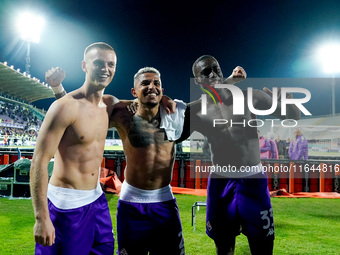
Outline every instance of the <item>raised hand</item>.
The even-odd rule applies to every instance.
[[[61,84],[65,77],[65,71],[60,68],[61,67],[55,67],[57,68],[52,68],[48,70],[45,74],[45,79],[48,84],[52,87],[56,87]]]
[[[245,79],[246,79],[247,75],[245,71],[241,66],[237,66],[233,71],[231,75],[232,79],[233,79],[237,82],[239,82]]]

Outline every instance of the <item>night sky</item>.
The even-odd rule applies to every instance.
[[[84,80],[84,74],[80,67],[84,49],[93,42],[105,41],[115,48],[118,58],[117,71],[113,81],[104,92],[125,99],[131,99],[130,89],[133,84],[133,76],[140,67],[153,66],[161,71],[165,93],[171,97],[182,99],[187,102],[191,99],[189,90],[192,64],[200,55],[207,54],[215,56],[219,61],[226,78],[235,66],[240,65],[246,69],[249,78],[330,78],[331,74],[325,74],[315,56],[317,48],[322,44],[329,41],[340,41],[340,1],[189,1],[161,1],[151,0],[147,1],[115,0],[57,0],[35,1],[1,0],[0,5],[0,60],[24,71],[26,45],[15,32],[15,17],[19,11],[31,10],[45,16],[46,24],[41,36],[40,44],[31,44],[31,74],[44,82],[44,73],[52,66],[61,66],[66,72],[66,78],[63,83],[67,92],[80,87]],[[330,92],[329,79],[320,85],[314,86],[303,85],[312,93],[312,100],[308,106],[313,115],[330,114]],[[54,100],[45,100],[34,103],[39,107],[47,107]],[[340,101],[340,80],[337,79],[337,96]]]

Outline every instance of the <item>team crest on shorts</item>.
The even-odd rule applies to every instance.
[[[274,228],[270,228],[268,231],[268,232],[267,236],[274,235]]]
[[[210,231],[212,230],[212,225],[211,227],[210,221],[207,221],[206,226],[207,230]]]
[[[124,247],[119,253],[119,255],[128,255],[127,251],[126,251]]]

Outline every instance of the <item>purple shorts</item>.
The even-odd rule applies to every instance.
[[[151,254],[174,255],[178,254],[179,255],[185,254],[181,223],[176,199],[164,202],[146,203],[135,203],[119,200],[117,212],[117,233],[119,254],[138,255]]]
[[[274,228],[273,211],[270,200],[270,196],[267,184],[267,180],[266,173],[258,173],[263,177],[231,179],[223,178],[212,178],[209,175],[208,186],[207,208],[206,227],[206,231],[209,237],[218,242],[222,242],[228,238],[234,238],[241,233],[245,234],[249,239],[274,240]]]
[[[61,254],[65,255],[94,254],[110,255],[114,253],[114,240],[112,223],[106,198],[104,192],[97,200],[87,205],[78,208],[66,210],[61,209],[57,209],[49,199],[48,204],[51,219],[55,228],[55,244],[44,247],[37,243],[36,245],[35,254],[50,255],[50,254],[57,255]]]

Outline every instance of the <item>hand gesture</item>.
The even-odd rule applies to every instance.
[[[133,115],[134,114],[137,112],[139,104],[138,105],[138,100],[136,99],[134,100],[129,104],[125,107],[128,109],[129,113],[130,111]]]
[[[60,68],[61,67],[55,67],[57,68],[52,68],[48,70],[45,74],[45,79],[48,84],[52,87],[56,87],[61,84],[65,77],[65,71]]]
[[[168,114],[175,113],[176,109],[176,104],[172,99],[167,96],[165,96],[163,95],[160,103],[163,107],[167,113]]]
[[[230,76],[235,82],[239,82],[246,79],[247,75],[245,71],[242,67],[238,66],[233,70],[233,71],[231,75]]]

